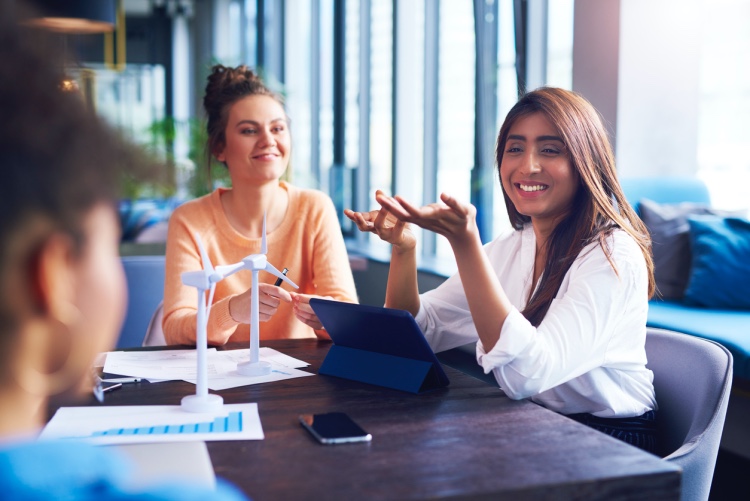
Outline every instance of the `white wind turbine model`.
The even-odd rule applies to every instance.
[[[207,382],[207,323],[216,283],[226,277],[220,271],[214,269],[209,259],[199,235],[194,234],[199,248],[203,269],[198,271],[183,272],[181,276],[182,281],[185,285],[197,288],[198,298],[196,321],[196,349],[197,359],[196,394],[183,397],[181,403],[182,409],[191,412],[210,412],[219,410],[223,405],[223,398],[218,395],[208,393]],[[209,290],[209,298],[205,297],[205,292]]]
[[[250,361],[237,364],[237,369],[240,374],[251,376],[259,376],[269,374],[272,366],[267,362],[259,361],[259,297],[258,276],[260,271],[266,271],[283,280],[296,289],[299,287],[283,274],[268,261],[266,255],[267,251],[266,232],[266,216],[264,211],[261,248],[260,254],[251,254],[235,265],[221,266],[216,269],[226,273],[225,277],[241,269],[252,271],[252,292],[250,335]]]

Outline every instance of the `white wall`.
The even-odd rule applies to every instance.
[[[589,100],[600,113],[604,119],[614,146],[619,138],[618,123],[618,54],[620,42],[620,0],[576,0],[574,8],[573,73],[573,90],[580,93]],[[624,5],[631,0],[623,0]]]
[[[617,137],[616,154],[619,172],[627,176],[674,175],[694,175],[698,169],[697,154],[700,93],[700,67],[701,23],[698,0],[623,0],[620,6],[619,82],[617,96]]]

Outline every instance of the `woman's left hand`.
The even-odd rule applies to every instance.
[[[313,310],[309,303],[311,298],[334,299],[330,297],[326,297],[322,296],[301,294],[295,292],[291,292],[294,314],[302,322],[317,331],[325,329]]]
[[[463,204],[450,195],[443,193],[439,196],[442,201],[421,207],[417,207],[412,205],[400,196],[392,197],[383,196],[378,199],[379,203],[399,220],[415,224],[420,227],[434,232],[446,237],[452,245],[461,241],[476,232],[476,208],[470,204]]]

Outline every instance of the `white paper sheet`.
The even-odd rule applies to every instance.
[[[191,349],[185,350],[135,351],[115,351],[107,353],[106,360],[103,368],[103,372],[117,375],[166,380],[179,380],[188,377],[195,378],[197,363],[196,350]],[[208,374],[216,373],[217,369],[212,363],[212,355],[216,353],[216,348],[209,348],[207,352]]]
[[[135,472],[126,479],[126,487],[134,491],[146,489],[150,486],[167,482],[180,482],[212,489],[216,488],[216,479],[214,469],[205,442],[201,441],[195,442],[190,442],[113,444],[102,446],[116,451],[120,454],[126,456]]]
[[[256,402],[246,404],[225,404],[220,411],[209,413],[199,413],[185,412],[179,405],[86,407],[64,407],[59,409],[43,430],[39,440],[52,439],[78,439],[97,444],[111,444],[198,441],[259,440],[264,438]]]
[[[277,364],[271,363],[271,373],[264,376],[246,376],[238,373],[236,369],[236,364],[232,365],[232,369],[224,373],[209,376],[207,385],[209,389],[216,391],[243,386],[277,381],[301,377],[313,376],[313,374],[296,369],[282,366]],[[185,381],[195,384],[196,379],[185,379]]]
[[[267,347],[261,347],[259,350],[259,356],[260,360],[285,366],[291,368],[299,369],[310,365],[310,364],[282,353],[274,349]],[[232,360],[236,363],[248,361],[250,357],[250,350],[248,349],[229,350],[218,352],[223,356]]]
[[[217,391],[236,387],[315,375],[297,369],[310,365],[303,361],[289,356],[270,348],[264,347],[259,350],[259,360],[271,363],[272,372],[267,376],[245,376],[237,373],[237,363],[249,360],[249,349],[218,351],[214,348],[208,349],[207,358],[208,388]],[[183,380],[195,384],[197,363],[195,350],[165,350],[159,351],[108,352],[104,366],[104,372],[127,376],[166,380]]]

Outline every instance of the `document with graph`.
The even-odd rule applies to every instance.
[[[42,431],[39,439],[77,439],[99,444],[115,444],[161,442],[196,441],[260,440],[264,437],[256,402],[245,404],[225,404],[220,411],[208,413],[198,413],[186,412],[178,405],[121,406],[99,407],[64,407],[59,409]]]

